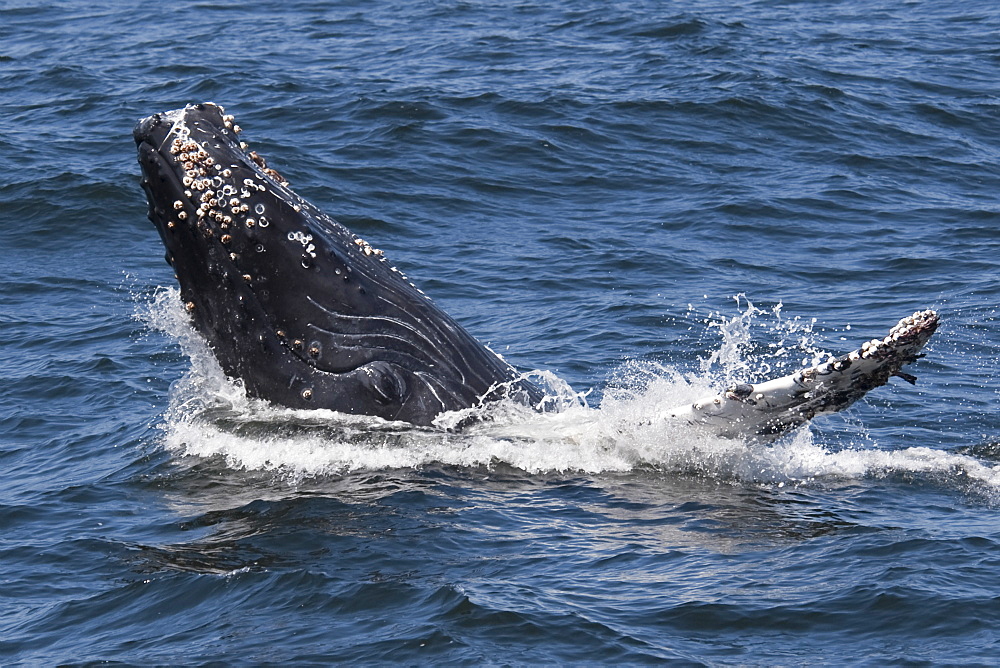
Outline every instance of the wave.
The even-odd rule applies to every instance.
[[[528,472],[581,472],[591,474],[648,470],[735,482],[782,486],[808,484],[819,480],[914,475],[941,480],[949,486],[973,484],[989,489],[1000,489],[1000,465],[991,466],[975,456],[944,451],[930,444],[884,450],[857,433],[841,448],[822,443],[812,427],[801,428],[771,445],[714,437],[689,426],[650,421],[665,406],[686,404],[731,382],[757,374],[787,373],[789,365],[812,363],[828,354],[816,344],[815,320],[782,317],[780,304],[764,311],[738,295],[738,315],[711,314],[702,320],[707,332],[717,330],[723,341],[694,371],[684,372],[665,364],[638,360],[625,363],[613,374],[598,406],[589,406],[585,397],[549,371],[530,374],[563,406],[561,411],[542,414],[509,402],[444,414],[429,428],[324,410],[293,410],[248,397],[239,382],[226,378],[204,340],[192,329],[175,289],[161,289],[137,309],[140,320],[176,341],[192,363],[184,376],[171,386],[168,407],[160,424],[165,448],[182,456],[222,457],[230,468],[275,471],[297,478],[336,475],[365,470],[417,468],[435,463],[465,467],[492,467],[503,464]],[[754,329],[765,329],[772,342],[759,345]]]

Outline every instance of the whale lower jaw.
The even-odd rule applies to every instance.
[[[833,413],[847,408],[871,390],[887,383],[892,376],[898,376],[911,383],[915,383],[915,377],[902,371],[902,367],[921,357],[920,352],[939,325],[939,317],[934,311],[924,310],[904,318],[881,340],[872,340],[853,352],[801,371],[757,384],[740,384],[729,388],[721,394],[668,410],[659,416],[664,422],[677,421],[697,426],[718,436],[769,441],[819,415]]]

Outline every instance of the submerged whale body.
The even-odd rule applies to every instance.
[[[240,129],[219,105],[205,102],[141,119],[133,131],[151,220],[158,229],[180,285],[180,295],[196,329],[205,337],[227,376],[241,380],[248,394],[290,408],[321,408],[429,426],[439,414],[506,398],[541,409],[547,407],[544,393],[455,322],[386,261],[382,253],[293,192],[287,182],[239,139]],[[742,384],[689,406],[669,408],[650,419],[697,424],[723,436],[773,437],[820,414],[841,410],[894,375],[914,380],[900,369],[915,359],[939,323],[936,313],[924,310],[900,321],[885,338],[825,364],[757,385]]]

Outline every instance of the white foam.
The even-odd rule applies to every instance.
[[[175,339],[192,362],[189,371],[170,388],[170,403],[162,424],[164,446],[182,456],[223,457],[229,466],[241,469],[282,471],[297,476],[320,476],[362,470],[412,468],[437,463],[468,467],[506,464],[528,472],[571,471],[594,473],[647,469],[726,480],[776,485],[807,484],[818,479],[874,477],[899,474],[942,476],[959,484],[967,481],[1000,489],[1000,466],[990,466],[973,457],[935,449],[928,444],[894,450],[855,446],[837,450],[818,444],[810,428],[799,429],[771,446],[713,437],[686,426],[651,422],[659,408],[690,402],[762,363],[743,351],[751,324],[758,327],[761,316],[777,320],[774,330],[789,359],[817,352],[810,335],[812,324],[780,319],[780,308],[767,312],[748,307],[721,327],[723,342],[697,373],[685,373],[661,364],[630,362],[617,370],[600,406],[592,409],[568,385],[550,373],[538,377],[565,409],[557,413],[537,413],[519,405],[503,404],[442,416],[436,428],[420,428],[322,410],[290,410],[248,398],[240,386],[225,377],[204,341],[195,333],[174,289],[165,289],[140,309],[143,321]],[[445,429],[476,412],[486,419],[455,433]],[[780,366],[781,358],[772,347],[758,354],[773,366]]]

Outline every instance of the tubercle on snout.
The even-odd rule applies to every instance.
[[[164,142],[171,159],[180,170],[186,202],[178,199],[172,203],[179,222],[187,220],[190,213],[198,221],[208,220],[216,224],[225,232],[241,219],[246,229],[269,227],[269,222],[261,205],[252,210],[248,201],[252,194],[267,192],[268,186],[264,178],[269,178],[280,187],[287,188],[289,184],[279,173],[268,167],[265,160],[255,152],[246,153],[247,145],[240,140],[239,146],[246,159],[245,166],[250,167],[251,174],[239,182],[234,178],[234,171],[240,166],[219,164],[211,155],[207,142],[212,140],[225,141],[235,144],[235,139],[242,130],[222,107],[216,104],[222,126],[212,123],[213,127],[199,127],[203,120],[189,120],[189,113],[205,110],[207,103],[168,113],[168,117],[173,119],[173,124]],[[295,202],[292,207],[299,212],[302,206]],[[207,139],[200,138],[200,134],[210,135]]]
[[[296,212],[316,216],[317,212],[290,189],[288,181],[268,164],[264,157],[240,140],[242,129],[220,104],[204,103],[169,112],[164,115],[172,124],[161,144],[159,154],[178,169],[184,197],[166,203],[166,211],[161,221],[167,231],[173,233],[183,224],[192,224],[203,237],[221,242],[225,247],[235,244],[243,231],[262,231],[270,226],[273,216],[281,214],[266,209],[261,203],[252,204],[251,198],[274,188],[281,199]],[[362,255],[388,264],[384,252],[354,233],[343,230]],[[304,243],[300,265],[307,270],[318,268],[315,248],[309,249],[309,243]],[[430,299],[396,267],[388,265],[389,269],[424,298]],[[230,152],[238,149],[239,160],[234,153],[231,165],[217,150],[223,143],[228,144]],[[297,234],[289,232],[289,241],[298,242],[311,234],[306,226]],[[203,114],[211,108],[217,109],[218,116]],[[258,247],[265,242],[261,239],[253,244]]]

